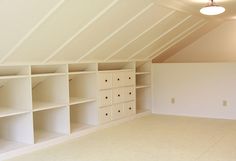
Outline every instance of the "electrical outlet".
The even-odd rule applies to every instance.
[[[175,98],[171,98],[171,103],[174,104],[175,104]]]
[[[222,102],[222,106],[226,107],[227,105],[228,107],[228,101],[227,100],[223,100]]]

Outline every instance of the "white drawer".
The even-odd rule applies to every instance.
[[[113,104],[119,103],[124,101],[124,93],[123,88],[115,88],[117,89],[113,89],[112,92],[112,96]]]
[[[112,90],[102,90],[104,91],[100,91],[100,98],[99,105],[102,106],[107,106],[112,104]]]
[[[100,89],[105,89],[113,87],[112,86],[112,73],[99,73],[99,85]]]
[[[119,104],[112,106],[112,120],[118,119],[123,117],[124,115],[124,113],[123,104]]]
[[[135,73],[133,72],[124,72],[124,78],[123,76],[124,82],[124,86],[136,85],[135,84]]]
[[[127,116],[131,115],[136,114],[136,109],[135,104],[133,101],[131,102],[124,103],[124,115]]]
[[[135,88],[133,87],[125,87],[124,90],[124,99],[125,97],[124,101],[134,100],[135,96]]]
[[[124,86],[124,73],[122,72],[115,72],[117,73],[113,73],[112,78],[112,86],[115,87],[119,87]]]
[[[111,121],[111,116],[112,118],[111,111],[111,107],[109,106],[110,107],[100,108],[99,113],[99,122],[102,123],[108,122]]]

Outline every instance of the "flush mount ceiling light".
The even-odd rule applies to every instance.
[[[201,8],[200,13],[201,13],[205,15],[218,15],[224,12],[225,10],[225,8],[221,6],[217,5],[212,1],[214,0],[210,0],[206,7]]]

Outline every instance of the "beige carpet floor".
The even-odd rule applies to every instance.
[[[236,121],[223,120],[207,119],[183,117],[151,115],[145,117],[133,120],[110,128],[104,129],[88,135],[54,146],[49,147],[45,149],[11,159],[6,161],[236,161]]]

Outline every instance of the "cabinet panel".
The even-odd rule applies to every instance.
[[[135,83],[135,76],[134,72],[124,72],[124,86],[134,85]]]
[[[113,73],[112,78],[112,86],[115,87],[120,87],[124,85],[124,73],[122,72],[115,72],[117,73]]]
[[[126,102],[128,103],[124,103],[124,115],[127,116],[132,115],[136,113],[135,103],[133,102]]]
[[[99,111],[99,122],[102,123],[108,122],[111,121],[111,107],[104,107],[106,108],[101,108]]]
[[[133,87],[125,87],[124,90],[124,95],[125,101],[134,100],[135,98],[135,88]]]
[[[117,104],[119,105],[114,105],[112,108],[112,120],[121,118],[122,116],[123,118],[124,113],[123,104]]]
[[[99,85],[100,89],[102,89],[111,88],[112,86],[112,73],[99,73]]]
[[[113,89],[112,92],[112,96],[113,104],[119,103],[124,101],[124,92],[123,88],[116,88],[118,89]]]
[[[99,101],[100,105],[101,106],[107,106],[112,104],[112,90],[103,90],[105,91],[100,91],[100,103]]]

